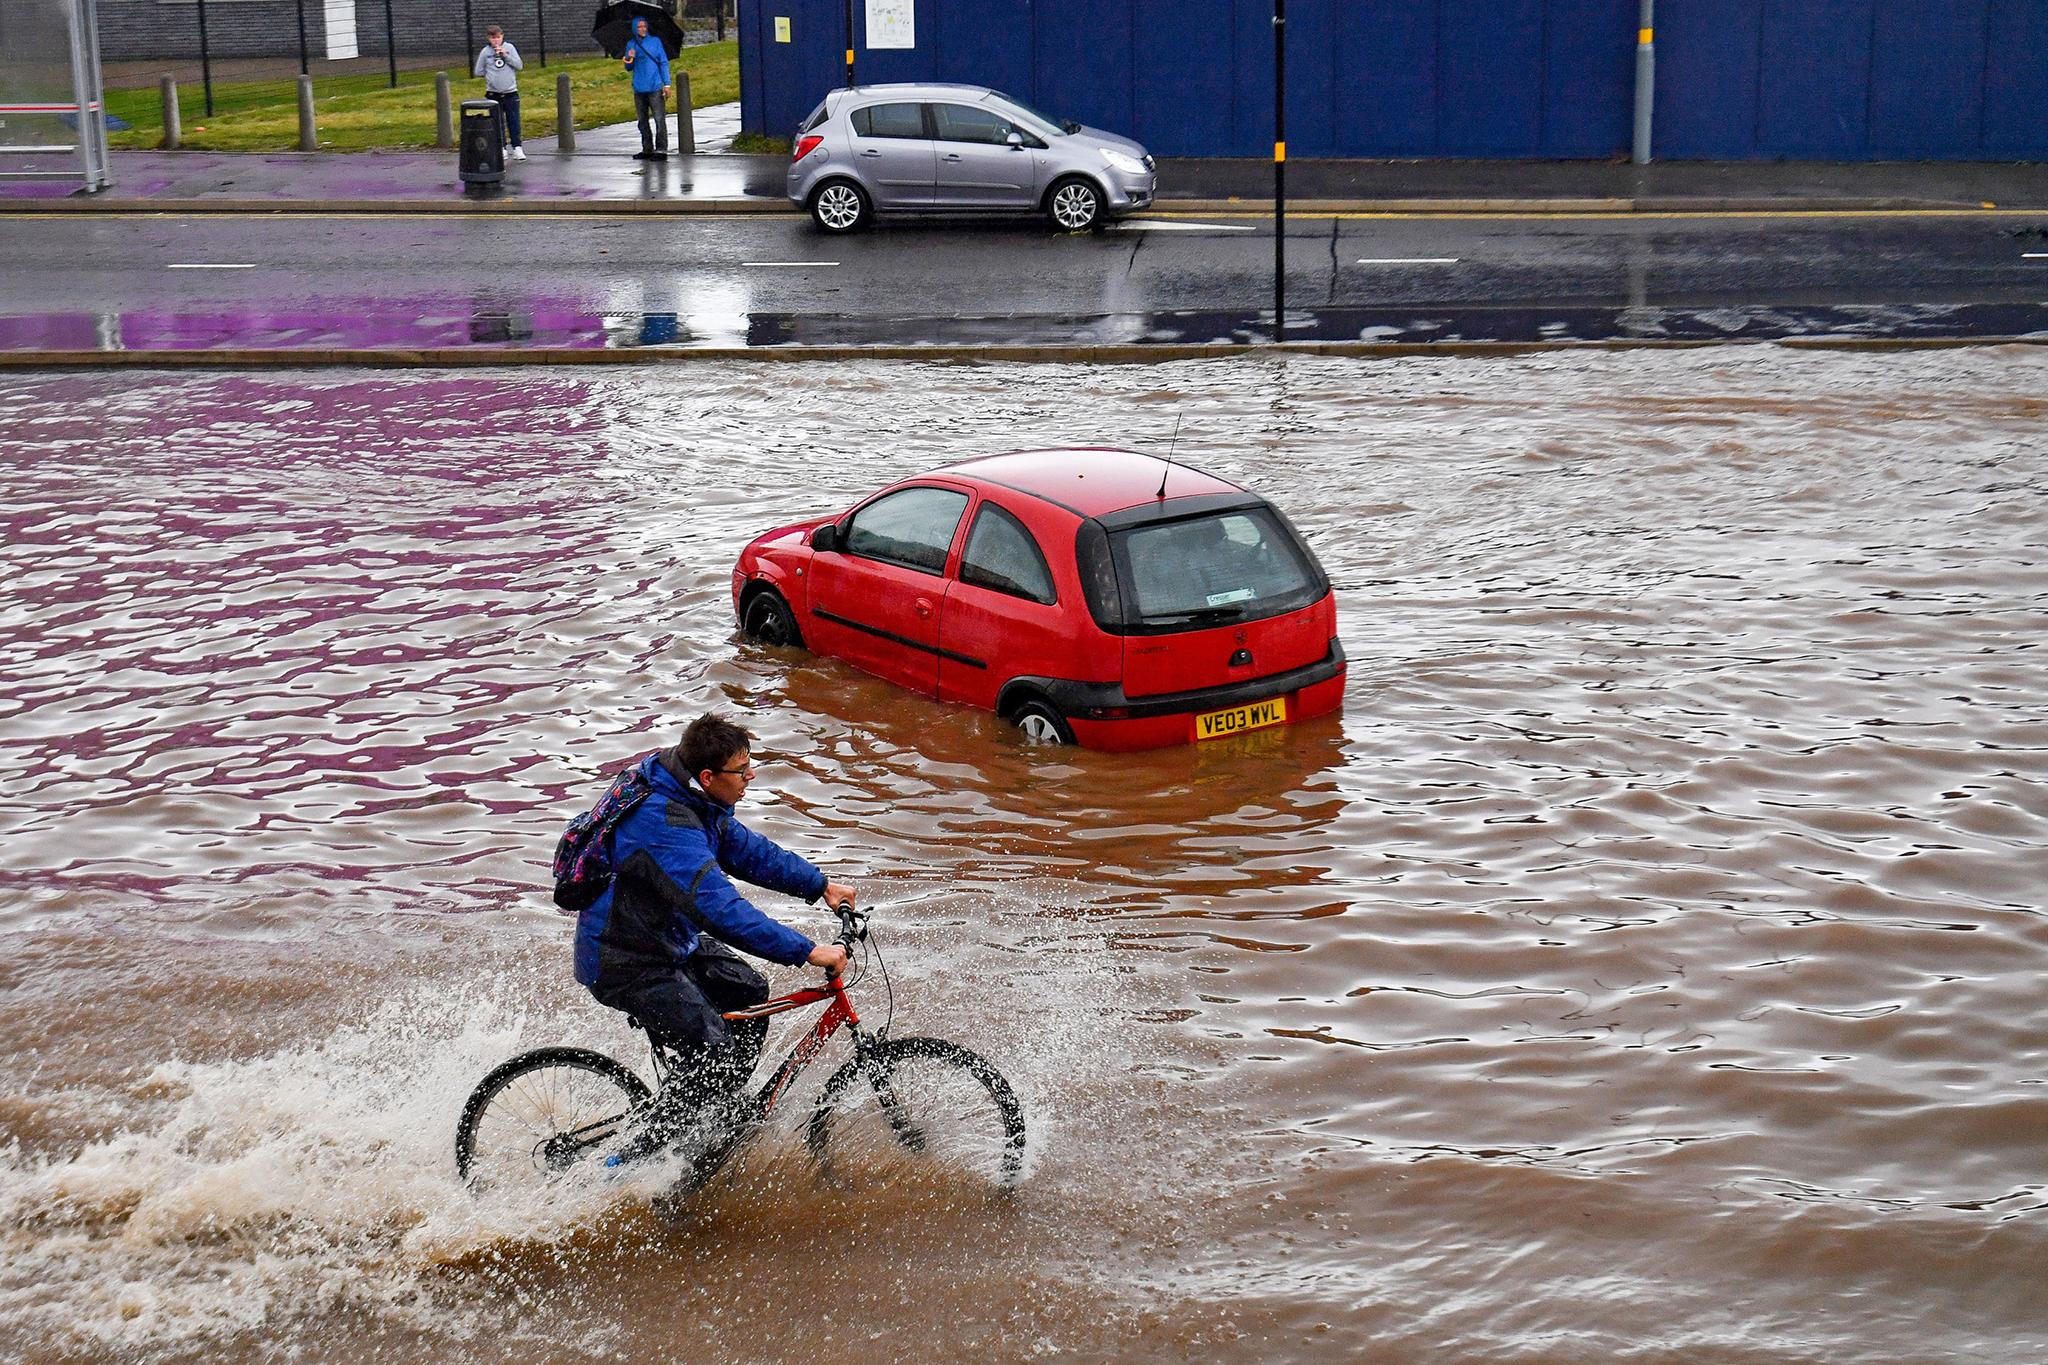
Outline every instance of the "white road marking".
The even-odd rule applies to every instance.
[[[1213,232],[1246,231],[1257,231],[1258,227],[1251,225],[1171,222],[1155,221],[1127,221],[1116,225],[1117,231],[1209,231]]]
[[[742,263],[743,267],[785,267],[798,268],[821,267],[838,267],[841,263],[837,261],[747,261]]]
[[[1446,265],[1460,263],[1460,258],[1360,258],[1357,263],[1363,265]]]
[[[243,269],[254,268],[254,263],[170,263],[166,268],[173,269]]]
[[[2023,253],[2023,259],[2048,259],[2048,252],[2030,252],[2028,253]]]

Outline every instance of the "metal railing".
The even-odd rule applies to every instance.
[[[80,174],[88,191],[104,190],[109,183],[95,0],[0,0],[0,158],[0,179],[61,179]],[[16,161],[58,155],[77,155],[78,170],[48,169]]]

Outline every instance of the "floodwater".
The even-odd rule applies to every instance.
[[[738,363],[602,372],[0,375],[0,870],[0,1356],[19,1359],[392,1360],[905,1359],[2011,1362],[2048,1356],[2048,924],[2048,354],[2025,347],[1878,355],[1753,348],[1483,359],[1232,358],[1148,367]],[[745,714],[765,755],[752,824],[859,885],[882,926],[897,1030],[951,1036],[994,1057],[1026,1097],[1030,1174],[1014,1198],[990,1205],[937,1181],[851,1195],[817,1186],[795,1133],[778,1128],[678,1226],[654,1217],[638,1189],[565,1187],[541,1207],[472,1200],[454,1180],[451,1135],[466,1090],[496,1061],[549,1041],[635,1054],[631,1036],[569,981],[569,929],[539,891],[555,834],[610,770],[712,704]],[[914,699],[833,663],[735,638],[727,575],[751,533],[947,459],[1042,443],[1163,445],[1179,418],[1178,457],[1270,493],[1293,514],[1336,580],[1351,682],[1341,715],[1208,746],[1128,757],[1029,748],[990,717]],[[877,975],[856,993],[872,1023],[891,1012]]]

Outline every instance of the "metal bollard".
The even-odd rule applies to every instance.
[[[446,72],[437,72],[435,79],[436,119],[436,144],[438,148],[449,149],[455,146],[452,107],[452,95],[450,79]]]
[[[566,73],[559,73],[556,82],[557,116],[557,147],[560,152],[574,152],[576,135],[573,115],[570,76]]]
[[[673,75],[677,107],[677,149],[679,154],[694,154],[695,148],[693,109],[691,94],[690,78],[687,72],[675,71]]]
[[[306,152],[317,151],[317,139],[314,115],[313,83],[310,75],[302,75],[297,78],[298,92],[299,149]]]
[[[175,150],[181,146],[180,114],[176,82],[170,75],[160,77],[160,93],[162,104],[163,137],[160,145],[166,149]]]

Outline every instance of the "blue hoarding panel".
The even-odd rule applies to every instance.
[[[1765,10],[1761,49],[1757,135],[1760,149],[1768,155],[1796,159],[1861,160],[1867,149],[1873,0],[1774,0]]]
[[[1952,159],[1975,155],[1981,136],[1986,7],[1983,0],[1877,0],[1871,60],[1869,151],[1873,157],[1900,159]]]
[[[1228,156],[1236,152],[1233,134],[1235,7],[1232,0],[1137,0],[1134,12],[1134,43],[1141,55],[1133,68],[1133,124],[1125,132],[1150,146],[1176,145],[1180,156]]]
[[[866,7],[862,0],[855,0],[851,7],[855,34],[855,76],[860,84],[875,84],[936,79],[932,71],[943,59],[939,13],[959,7],[959,0],[915,0],[913,8],[913,49],[876,49],[869,46],[866,30]],[[840,4],[836,14],[822,12],[833,7],[808,4],[804,7],[819,17],[836,34],[844,35],[847,6]],[[843,84],[843,49],[838,58],[842,65],[840,80]]]
[[[1336,117],[1337,142],[1350,155],[1401,157],[1432,154],[1439,145],[1437,73],[1438,65],[1438,17],[1435,2],[1346,6],[1339,28],[1336,83],[1340,96]]]
[[[1270,0],[1237,0],[1234,9],[1233,155],[1267,158],[1271,156],[1274,131],[1273,67],[1274,43]]]
[[[2048,0],[1669,0],[1659,9],[1654,154],[1667,159],[1963,157],[2048,157]],[[1613,156],[1630,142],[1637,0],[1292,0],[1288,29],[1288,140],[1292,156]],[[1140,137],[1159,154],[1269,157],[1273,138],[1273,0],[916,0],[916,48],[876,52],[856,33],[860,81],[953,80],[1005,89],[1051,112]],[[846,0],[742,0],[739,13],[743,126],[782,137],[843,76]],[[774,42],[775,18],[787,19],[792,42]],[[854,0],[855,29],[864,24],[864,0]]]
[[[1543,60],[1543,29],[1541,0],[1442,0],[1438,125],[1440,154],[1454,156],[1532,156],[1540,145]]]
[[[943,4],[933,0],[934,19],[935,79],[988,86],[1028,100],[1033,74],[1035,35],[1030,0],[944,0]]]
[[[1660,158],[1745,159],[1757,156],[1756,117],[1760,41],[1764,0],[1690,0],[1683,4],[1666,4],[1660,9],[1655,34],[1657,75],[1653,122],[1654,152]]]
[[[2002,159],[2048,159],[2048,46],[2048,0],[1991,0],[1981,155]]]
[[[1337,155],[1335,106],[1339,96],[1336,53],[1339,28],[1339,9],[1348,7],[1344,0],[1294,0],[1287,10],[1287,64],[1286,139],[1289,158]]]
[[[1629,151],[1632,143],[1636,29],[1639,13],[1634,0],[1582,0],[1576,4],[1551,6],[1545,30],[1545,54],[1540,154],[1547,157],[1604,157]]]
[[[1033,102],[1047,113],[1116,132],[1126,131],[1133,125],[1133,27],[1132,0],[1038,0],[1032,9],[1035,22],[1036,93]]]
[[[787,137],[830,87],[843,82],[843,20],[831,7],[785,0],[756,0],[747,7],[748,35],[758,34],[757,50],[761,64],[762,122],[758,130],[773,136]],[[775,18],[788,18],[791,42],[775,42]]]

